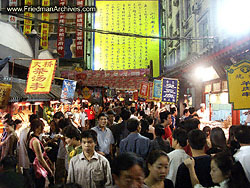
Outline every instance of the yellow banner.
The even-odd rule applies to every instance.
[[[42,23],[41,26],[41,36],[40,45],[41,45],[43,49],[48,49],[48,40],[49,28],[49,24],[45,23]],[[42,21],[46,21],[48,22],[50,18],[50,14],[48,13],[42,13]],[[42,2],[42,6],[50,6],[50,0],[43,0]]]
[[[0,108],[3,108],[7,107],[11,91],[12,85],[8,84],[4,84],[0,83]]]
[[[23,33],[24,35],[27,34],[31,33],[32,24],[32,20],[24,19],[24,24]],[[32,19],[33,15],[31,12],[24,12],[24,18],[28,18]],[[33,0],[25,0],[25,5],[31,6],[32,4],[33,6]]]
[[[155,77],[159,76],[160,68],[159,63],[160,65],[160,42],[158,39],[142,38],[138,38],[125,36],[109,35],[95,33],[94,54],[94,60],[93,67],[95,71],[100,69],[107,70],[141,69],[148,68],[151,59],[153,62],[153,76]],[[127,33],[150,36],[159,36],[159,0],[123,1],[110,1],[96,0],[96,6],[98,11],[95,15],[95,29],[99,29],[112,32]]]
[[[51,83],[54,77],[54,73],[56,66],[56,60],[54,59],[48,59],[46,60],[32,60],[29,71],[27,83],[25,92],[30,94],[34,94],[49,93],[51,88]]]
[[[229,67],[226,67],[227,73],[228,84],[229,94],[229,103],[232,103],[235,110],[248,109],[250,109],[250,61],[248,60],[244,60],[240,62]]]

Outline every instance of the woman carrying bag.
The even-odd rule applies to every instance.
[[[35,188],[44,188],[45,186],[45,180],[47,176],[48,176],[50,180],[53,179],[54,173],[53,175],[53,171],[50,166],[51,162],[47,156],[47,155],[43,146],[43,145],[39,139],[39,135],[43,132],[44,124],[41,120],[35,120],[31,121],[30,126],[31,128],[27,136],[27,140],[28,148],[27,146],[28,156],[31,164],[31,174],[33,178],[35,186]]]

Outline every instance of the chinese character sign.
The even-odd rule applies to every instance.
[[[31,19],[32,19],[33,15],[31,12],[24,12],[24,18],[29,18],[29,19],[24,19],[23,33],[24,35],[27,34],[31,33],[32,21],[33,20],[28,20]],[[33,6],[33,0],[25,0],[25,5],[31,6],[32,4]]]
[[[8,84],[4,84],[0,83],[0,108],[3,108],[7,107],[11,91],[12,85]]]
[[[64,100],[73,100],[74,98],[75,91],[76,87],[76,84],[77,82],[73,80],[64,79],[62,89],[61,99]]]
[[[42,23],[41,26],[41,36],[40,45],[43,47],[41,48],[48,49],[48,42],[49,28],[49,24],[45,23]],[[50,14],[46,12],[43,12],[42,15],[42,21],[46,21],[49,22],[50,16]],[[50,0],[42,0],[42,6],[50,6]]]
[[[148,99],[147,97],[148,101],[153,100],[153,82],[149,82],[148,87]]]
[[[97,70],[101,69],[106,70],[115,70],[138,69],[143,69],[147,68],[151,59],[153,62],[153,76],[155,77],[159,76],[160,64],[160,42],[158,39],[142,38],[112,35],[105,35],[98,33],[94,33],[94,50],[93,69]],[[157,0],[128,1],[104,0],[96,0],[95,2],[98,10],[94,17],[95,29],[99,29],[112,32],[135,34],[149,36],[159,36],[160,29],[159,16],[159,1]]]
[[[229,67],[226,67],[227,72],[227,76],[229,93],[229,103],[232,103],[235,110],[246,109],[250,109],[250,61],[246,60],[244,60],[240,62]]]
[[[12,15],[9,15],[9,22],[15,26],[16,28],[17,24],[17,17]],[[17,0],[9,0],[9,6],[12,7],[16,7],[17,5]]]
[[[153,87],[153,91],[154,89],[153,93],[153,97],[156,98],[160,99],[161,97],[161,85],[162,81],[160,80],[154,80]]]
[[[148,95],[148,87],[149,87],[147,82],[142,82],[140,86],[139,96],[145,98],[146,99]]]
[[[76,13],[76,53],[75,51],[76,57],[83,57],[83,38],[84,38],[82,29],[84,26],[84,13]],[[83,7],[84,5],[84,0],[77,0],[77,6],[79,7]]]
[[[167,78],[163,78],[162,81],[162,85],[161,100],[162,102],[166,102],[172,104],[177,102],[178,100],[179,84],[178,80],[176,79]]]
[[[32,61],[30,65],[27,83],[25,92],[29,94],[34,94],[49,93],[51,88],[51,83],[54,77],[54,73],[56,66],[56,60],[54,59],[45,59],[41,60],[37,59]]]
[[[58,23],[61,25],[58,25],[57,40],[57,51],[60,55],[60,57],[64,57],[65,40],[65,27],[63,25],[65,24],[66,18],[66,13],[64,12],[60,12],[58,15]],[[59,0],[59,6],[66,6],[66,0]]]

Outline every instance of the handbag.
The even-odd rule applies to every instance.
[[[33,166],[36,178],[40,178],[42,177],[46,178],[48,176],[48,172],[46,170],[40,163],[37,157],[36,156],[33,162]],[[43,146],[43,145],[39,139],[38,140],[44,151],[43,153],[43,157],[49,167],[51,167],[52,163],[47,155]],[[32,149],[35,154],[32,143],[34,141],[35,137],[33,137],[30,142],[31,144]]]

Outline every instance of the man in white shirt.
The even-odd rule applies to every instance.
[[[183,148],[187,145],[187,134],[185,130],[181,128],[178,128],[174,130],[172,135],[173,139],[172,142],[172,146],[175,150],[169,153],[168,155],[170,160],[169,163],[170,169],[169,167],[169,172],[166,178],[166,179],[170,179],[173,183],[175,186],[175,183],[177,172],[179,165],[183,163],[185,159],[189,158],[189,157],[186,153]]]
[[[69,183],[76,183],[82,186],[82,188],[95,188],[111,186],[112,184],[112,180],[111,169],[108,160],[103,156],[99,154],[95,151],[95,147],[97,143],[97,135],[95,131],[91,130],[87,130],[82,132],[81,136],[81,140],[82,148],[83,152],[73,157],[70,161],[68,176],[67,181]]]
[[[206,122],[209,121],[209,113],[207,109],[205,107],[205,103],[201,103],[203,104],[200,104],[200,108],[197,112],[198,116],[199,116],[199,120],[202,122]]]
[[[235,137],[240,144],[241,147],[240,148],[234,155],[235,160],[240,162],[245,172],[247,178],[250,183],[250,127],[248,126],[241,126],[243,125],[236,127]]]
[[[88,118],[87,119],[87,115],[84,108],[82,107],[81,106],[79,115],[80,117],[80,123],[82,130],[86,128],[85,126],[86,126],[85,122]]]

